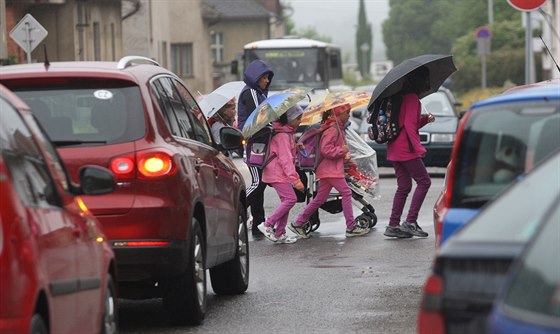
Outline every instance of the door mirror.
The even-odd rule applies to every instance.
[[[108,169],[98,166],[89,165],[80,169],[79,174],[80,184],[77,188],[80,194],[91,195],[98,195],[110,193],[115,190],[115,184],[114,179],[112,173]]]

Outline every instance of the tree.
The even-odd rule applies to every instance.
[[[363,78],[369,77],[371,60],[372,48],[372,33],[371,24],[367,22],[364,1],[360,0],[359,10],[358,17],[358,25],[356,35],[356,49],[357,61],[360,72]]]

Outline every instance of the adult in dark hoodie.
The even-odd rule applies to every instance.
[[[244,73],[244,81],[246,85],[242,90],[239,97],[238,106],[238,128],[242,130],[246,120],[255,109],[268,95],[268,88],[274,74],[270,67],[261,60],[253,60],[247,67]],[[252,184],[246,189],[247,197],[247,202],[250,207],[252,218],[252,230],[254,234],[260,233],[257,226],[265,221],[264,198],[264,192],[266,188],[266,183],[261,182],[262,174],[262,170],[256,167],[248,166],[252,179]]]

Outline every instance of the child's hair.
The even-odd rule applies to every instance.
[[[321,121],[322,123],[324,122],[332,116],[332,109],[328,109],[330,110],[327,110],[323,112]]]
[[[287,113],[283,113],[279,118],[280,119],[278,119],[281,124],[284,125],[288,124],[288,118]]]

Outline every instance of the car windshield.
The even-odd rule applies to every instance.
[[[449,99],[445,93],[441,91],[439,91],[420,99],[423,107],[423,112],[429,112],[436,116],[446,116],[455,117],[454,109]]]
[[[560,191],[560,154],[557,154],[532,172],[528,174],[517,184],[506,191],[491,204],[481,211],[473,221],[465,226],[456,237],[457,240],[467,241],[525,242],[533,235],[536,229],[543,220],[547,208],[557,202]]]
[[[14,90],[17,95],[27,103],[51,139],[57,146],[69,145],[114,144],[133,140],[143,137],[145,132],[145,122],[139,87],[119,87],[104,85],[83,84],[82,87],[45,87],[29,89],[21,86]]]
[[[459,148],[456,168],[453,186],[452,207],[462,207],[479,208],[498,193],[504,189],[521,174],[530,170],[557,148],[560,141],[560,105],[557,100],[547,101],[536,101],[495,105],[473,110],[465,126]]]

